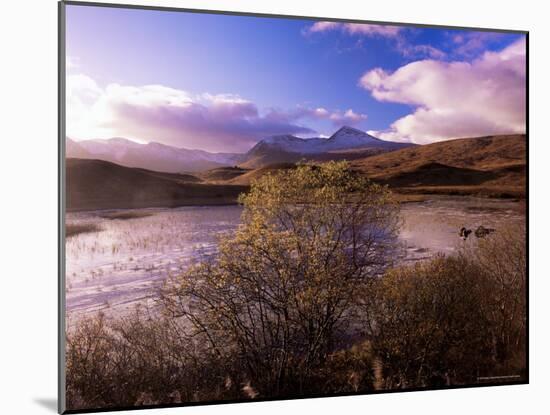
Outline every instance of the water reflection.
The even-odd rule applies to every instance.
[[[154,209],[149,211],[154,215],[128,220],[113,220],[100,217],[101,212],[71,213],[67,215],[67,224],[94,224],[101,228],[99,232],[82,233],[67,239],[66,248],[66,302],[68,315],[75,317],[93,311],[102,310],[108,313],[122,313],[132,308],[138,303],[150,299],[159,283],[170,274],[179,274],[193,262],[216,253],[217,236],[234,230],[239,222],[241,211],[240,206],[217,206],[212,207],[186,207],[174,209]],[[439,252],[448,254],[454,252],[463,244],[474,243],[472,238],[465,241],[458,235],[462,226],[475,229],[480,225],[498,230],[513,223],[525,221],[520,202],[460,197],[438,197],[422,202],[409,203],[402,205],[401,213],[403,221],[400,237],[404,247],[403,255],[398,260],[407,262],[425,259]]]

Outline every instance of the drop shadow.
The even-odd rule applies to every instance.
[[[57,399],[51,398],[36,398],[35,397],[34,402],[43,407],[51,411],[52,412],[57,413]]]

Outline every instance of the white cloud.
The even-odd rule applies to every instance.
[[[427,57],[433,59],[442,59],[446,57],[446,53],[441,50],[430,45],[422,44],[411,44],[402,38],[397,40],[397,49],[404,57],[408,58],[423,57]]]
[[[462,32],[460,33],[451,35],[451,39],[453,43],[453,55],[464,58],[471,58],[476,56],[483,52],[491,43],[502,42],[503,38],[509,35],[503,33],[489,32]]]
[[[66,69],[69,70],[77,68],[79,66],[78,61],[80,60],[76,57],[70,56],[66,56]]]
[[[392,37],[396,37],[401,32],[402,27],[398,26],[357,23],[343,23],[337,22],[319,21],[308,27],[304,31],[305,34],[325,32],[338,30],[348,34],[359,34],[369,36]]]
[[[254,103],[237,95],[204,93],[196,95],[180,90],[161,85],[130,86],[113,83],[102,88],[91,78],[83,74],[67,76],[67,136],[77,140],[97,138],[123,137],[143,142],[154,141],[181,147],[198,148],[213,151],[246,151],[259,140],[267,136],[281,134],[313,135],[315,131],[302,124],[304,120],[330,120],[334,125],[354,124],[366,119],[366,115],[357,113],[350,109],[344,112],[328,110],[322,107],[314,108],[299,107],[289,111],[267,110],[262,113]]]
[[[329,119],[336,125],[342,126],[343,125],[354,125],[358,123],[367,119],[367,116],[364,114],[355,113],[352,109],[349,109],[344,112],[336,112],[330,115]]]
[[[480,58],[470,62],[459,61],[447,62],[424,60],[410,63],[391,73],[379,68],[366,72],[359,81],[359,85],[371,92],[372,96],[379,101],[402,103],[416,107],[414,112],[395,121],[388,130],[373,132],[382,138],[423,143],[455,138],[480,135],[524,132],[526,119],[525,62],[525,39],[521,39],[500,52],[485,52]]]
[[[412,44],[408,39],[407,32],[407,28],[400,26],[376,24],[358,23],[343,23],[337,22],[319,21],[310,26],[306,27],[303,31],[304,35],[333,31],[338,31],[347,35],[356,36],[386,38],[392,42],[395,50],[403,56],[407,58],[429,57],[435,59],[443,59],[446,55],[444,52],[434,46],[423,44]]]
[[[106,92],[91,78],[85,75],[80,74],[67,76],[66,89],[66,120],[67,136],[75,138],[99,138],[112,136],[113,130],[106,128],[102,125],[108,117],[109,113],[102,103],[102,98]]]
[[[298,120],[302,119],[323,120],[328,120],[335,126],[339,127],[345,125],[353,126],[367,119],[367,114],[357,113],[351,109],[343,111],[339,110],[330,111],[323,107],[313,108],[299,106],[295,109],[288,111],[271,110],[267,117],[273,119]]]

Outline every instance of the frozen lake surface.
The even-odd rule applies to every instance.
[[[100,217],[106,212],[83,212],[67,214],[67,224],[96,224],[100,230],[96,232],[82,233],[66,239],[66,302],[67,314],[71,318],[101,310],[107,313],[123,313],[132,309],[135,305],[146,301],[155,295],[155,290],[167,276],[183,272],[192,262],[216,253],[218,235],[233,231],[238,225],[242,209],[238,206],[205,206],[201,207],[184,207],[173,209],[150,209],[151,216],[132,219],[107,219]],[[426,259],[439,252],[450,254],[465,243],[472,243],[473,237],[464,242],[457,234],[462,225],[474,229],[481,225],[501,229],[513,222],[522,222],[525,218],[519,202],[465,197],[437,197],[426,201],[403,204],[401,210],[403,221],[400,239],[405,247],[402,262]]]

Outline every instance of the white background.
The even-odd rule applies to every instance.
[[[56,220],[57,210],[57,5],[55,0],[2,1],[0,16],[0,140],[0,244],[0,331],[0,413],[53,414],[56,403],[57,363],[56,345],[57,271]],[[323,413],[364,412],[440,414],[488,413],[501,414],[540,413],[549,406],[550,383],[549,360],[550,353],[548,311],[550,288],[545,245],[548,233],[548,149],[550,113],[547,104],[550,77],[549,56],[550,43],[548,14],[543,1],[496,1],[464,0],[449,2],[438,0],[388,0],[378,1],[340,0],[327,2],[299,0],[222,0],[139,1],[126,0],[136,4],[363,19],[373,20],[530,30],[530,261],[531,385],[518,386],[291,401],[157,410],[138,413],[189,414],[278,414],[282,412]]]

